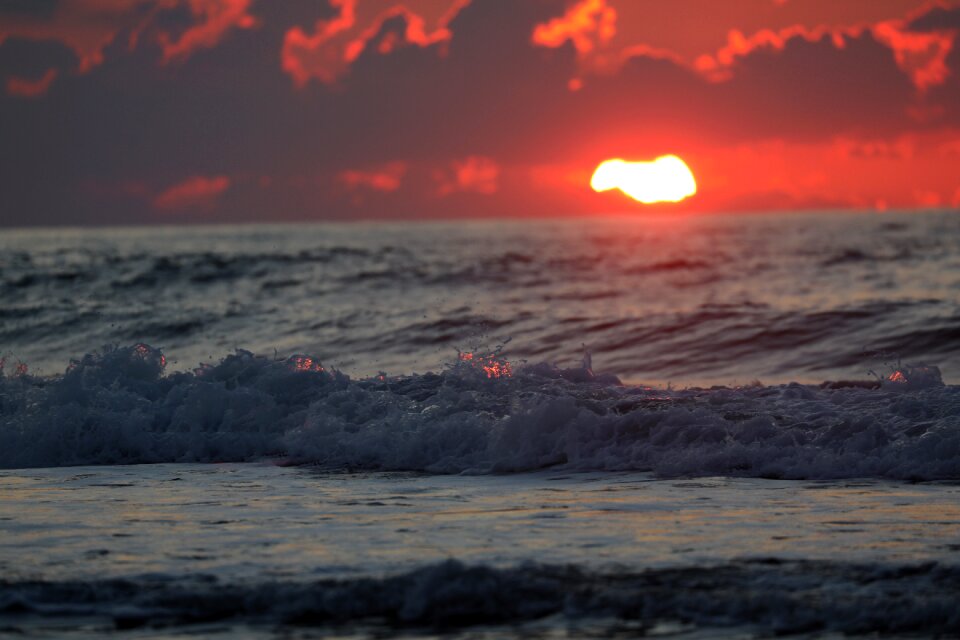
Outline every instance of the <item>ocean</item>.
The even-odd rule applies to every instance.
[[[960,216],[953,212],[658,215],[573,220],[3,230],[0,238],[0,636],[37,638],[328,637],[806,637],[960,635],[960,351]]]

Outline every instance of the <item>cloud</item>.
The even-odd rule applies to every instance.
[[[95,4],[78,0],[62,0],[52,8],[47,6],[45,11],[33,12],[15,11],[8,13],[0,9],[0,45],[12,38],[35,41],[48,41],[59,42],[74,52],[77,58],[79,72],[86,72],[103,62],[105,48],[113,42],[120,30],[127,29],[136,29],[144,18],[143,10],[147,5],[147,0],[104,0]],[[164,5],[163,0],[159,4]]]
[[[731,78],[737,61],[749,56],[759,49],[782,51],[792,39],[802,39],[809,42],[830,41],[839,51],[844,48],[848,39],[860,37],[867,30],[876,41],[890,48],[899,67],[921,91],[944,82],[949,74],[945,61],[953,46],[955,34],[947,32],[920,33],[907,30],[906,20],[891,20],[875,24],[868,28],[857,25],[846,27],[829,27],[823,24],[811,29],[801,25],[795,25],[778,30],[765,29],[747,36],[737,30],[729,31],[727,44],[712,54],[703,54],[694,61],[693,68],[712,81],[724,81]]]
[[[331,5],[340,11],[333,19],[317,21],[311,34],[298,25],[291,28],[285,34],[281,56],[283,70],[290,75],[297,87],[304,87],[312,78],[329,85],[348,70],[350,66],[367,48],[386,22],[395,18],[402,18],[406,24],[401,40],[393,36],[381,40],[378,49],[380,53],[387,54],[400,44],[413,44],[426,47],[449,40],[452,35],[447,26],[460,10],[469,4],[470,0],[407,0],[403,2],[372,2],[368,0],[329,0]]]
[[[929,31],[960,30],[960,6],[956,6],[956,3],[932,2],[927,11],[917,12],[907,28],[913,31]]]
[[[337,174],[337,181],[350,190],[364,189],[383,192],[392,192],[398,189],[407,170],[406,162],[397,161],[369,170],[345,170]]]
[[[170,187],[163,191],[153,199],[153,205],[157,210],[171,212],[195,209],[204,210],[210,210],[215,206],[217,199],[231,186],[231,179],[224,175],[210,176],[197,175],[188,178]]]
[[[730,30],[727,44],[712,54],[702,54],[693,62],[693,68],[712,81],[725,81],[731,78],[738,60],[748,57],[759,49],[782,51],[792,39],[801,39],[810,42],[830,41],[837,50],[844,49],[848,40],[862,37],[865,32],[869,32],[875,40],[886,46],[892,51],[898,67],[910,78],[918,90],[922,91],[944,82],[949,74],[946,59],[954,45],[955,33],[947,32],[932,32],[926,33],[909,31],[906,26],[907,20],[892,20],[874,24],[868,28],[858,25],[846,27],[829,27],[821,24],[811,29],[799,24],[777,30],[764,29],[747,36],[737,30]]]
[[[819,42],[828,37],[837,49],[843,49],[846,37],[858,38],[863,30],[856,28],[841,30],[834,30],[821,26],[810,29],[802,25],[793,25],[779,30],[764,29],[747,36],[735,29],[728,32],[727,43],[713,54],[702,54],[694,60],[693,68],[712,81],[722,82],[730,79],[733,74],[733,68],[739,59],[748,57],[758,50],[783,51],[790,40],[797,38],[813,43]]]
[[[489,195],[497,192],[500,167],[493,159],[481,156],[469,156],[451,163],[451,169],[438,171],[436,177],[439,184],[437,194],[443,196],[458,192],[471,192]]]
[[[945,61],[953,47],[956,36],[956,32],[916,32],[907,30],[904,21],[890,21],[875,25],[872,30],[874,37],[892,49],[898,66],[910,77],[916,87],[921,91],[925,91],[931,87],[943,84],[951,73]]]
[[[774,3],[745,0],[736,4],[688,0],[684,10],[666,2],[661,6],[624,0],[581,0],[561,16],[537,25],[533,30],[532,41],[539,46],[556,47],[568,40],[573,43],[581,59],[581,67],[589,72],[611,73],[631,57],[646,56],[669,60],[689,68],[716,82],[728,81],[735,72],[737,61],[760,49],[782,51],[789,41],[796,39],[817,42],[826,39],[842,50],[848,38],[857,38],[867,31],[892,51],[898,65],[921,92],[944,81],[949,72],[944,62],[954,43],[956,18],[943,3],[918,0],[890,0],[857,6],[852,14],[848,4],[815,0],[804,3]],[[684,11],[697,20],[679,36],[667,21],[675,22]],[[926,16],[936,14],[936,19],[924,20]],[[570,87],[580,89],[579,82]]]
[[[251,29],[258,25],[257,19],[248,13],[251,0],[189,0],[189,7],[195,22],[181,33],[176,39],[164,30],[157,35],[162,49],[163,61],[182,60],[188,57],[195,51],[201,48],[211,48],[217,45],[231,29]]]
[[[48,68],[40,78],[34,79],[27,79],[16,76],[11,76],[6,79],[6,90],[9,95],[25,98],[35,98],[45,95],[58,74],[58,70],[54,68]]]
[[[546,47],[556,48],[570,41],[580,55],[586,55],[609,42],[616,33],[617,11],[607,4],[606,0],[581,0],[568,8],[564,15],[537,25],[533,31],[531,39],[534,44]]]
[[[197,50],[217,46],[232,29],[248,29],[257,25],[257,20],[246,11],[253,0],[61,0],[57,2],[38,2],[34,11],[0,5],[0,47],[12,40],[58,43],[70,50],[76,56],[76,70],[83,75],[104,63],[107,50],[119,40],[125,42],[127,51],[132,51],[141,43],[143,34],[149,31],[161,48],[162,61],[185,60]],[[186,22],[177,37],[166,29],[160,28],[159,23],[172,24],[182,20]],[[183,16],[179,11],[184,8],[189,9]]]

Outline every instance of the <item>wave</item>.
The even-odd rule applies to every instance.
[[[365,577],[297,583],[224,584],[208,576],[162,576],[78,582],[0,581],[0,620],[11,622],[41,614],[46,621],[58,617],[111,619],[118,629],[233,621],[256,625],[284,624],[326,626],[365,624],[389,629],[406,628],[462,629],[477,625],[516,625],[547,618],[567,621],[633,621],[641,631],[667,622],[709,629],[747,627],[762,634],[782,635],[813,632],[954,635],[960,632],[960,613],[955,605],[960,593],[960,568],[931,563],[920,565],[870,565],[769,559],[736,562],[719,566],[600,572],[581,567],[529,564],[511,568],[465,565],[453,560],[384,578]]]
[[[513,356],[534,360],[570,358],[570,345],[589,344],[610,368],[630,378],[705,384],[732,380],[817,381],[868,368],[876,351],[941,363],[948,377],[960,376],[960,318],[951,304],[949,277],[957,250],[954,219],[916,216],[892,219],[824,218],[813,224],[800,218],[703,219],[691,225],[609,222],[389,227],[229,227],[14,234],[0,249],[0,351],[28,360],[34,369],[58,373],[67,356],[90,344],[142,341],[165,347],[177,369],[212,357],[237,344],[258,352],[311,350],[367,376],[379,367],[399,372],[438,366],[439,354],[478,341],[514,336]]]
[[[81,286],[115,294],[134,291],[159,292],[170,288],[204,286],[252,280],[264,283],[277,280],[289,283],[303,279],[287,277],[292,272],[299,275],[323,273],[342,288],[405,282],[431,287],[500,284],[532,288],[561,281],[593,282],[599,274],[608,279],[636,282],[649,275],[677,286],[696,286],[707,281],[739,278],[750,272],[768,272],[771,265],[737,259],[720,250],[701,251],[701,258],[665,253],[619,255],[611,250],[617,247],[582,247],[572,253],[558,255],[549,251],[523,252],[507,247],[490,247],[489,252],[417,252],[408,247],[387,244],[380,246],[330,246],[271,252],[223,249],[185,251],[173,253],[150,251],[125,252],[119,249],[48,251],[34,259],[28,255],[0,254],[0,290],[12,294]],[[915,257],[909,246],[872,251],[856,248],[818,250],[802,257],[823,269],[846,265],[879,266]]]
[[[235,280],[247,277],[258,277],[275,272],[279,268],[301,265],[345,264],[354,268],[366,261],[378,263],[395,259],[410,260],[409,251],[386,245],[375,250],[353,247],[335,246],[300,250],[292,253],[235,252],[189,252],[157,256],[145,253],[100,253],[92,251],[75,252],[70,251],[48,254],[38,261],[32,260],[29,255],[7,257],[12,269],[0,271],[0,286],[11,290],[56,285],[68,286],[79,281],[90,282],[103,279],[116,289],[147,289],[183,282],[198,284]]]
[[[216,364],[164,375],[166,361],[161,351],[141,343],[126,347],[108,347],[73,362],[64,374],[50,377],[31,376],[22,369],[0,376],[0,468],[104,464],[272,460],[337,469],[413,470],[434,473],[520,472],[556,466],[572,470],[642,470],[665,476],[722,475],[797,479],[867,477],[921,480],[960,479],[960,387],[944,385],[935,366],[902,367],[881,381],[871,384],[788,385],[676,390],[621,385],[615,376],[593,374],[588,356],[581,368],[562,369],[546,364],[514,366],[497,353],[465,353],[440,373],[357,379],[324,368],[316,358],[298,354],[282,361],[239,351]]]
[[[821,262],[821,266],[826,267],[832,267],[849,264],[860,263],[864,263],[877,264],[887,262],[906,261],[915,257],[913,253],[906,247],[902,247],[897,253],[879,254],[869,253],[856,248],[846,248],[825,259]]]

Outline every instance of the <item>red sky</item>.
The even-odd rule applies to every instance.
[[[646,210],[617,192],[593,193],[588,184],[593,167],[608,157],[644,160],[672,152],[685,159],[698,179],[699,195],[671,208],[698,211],[960,207],[960,2],[915,0],[840,2],[833,0],[403,0],[11,0],[0,6],[0,129],[5,143],[0,150],[0,224],[69,224],[137,222],[577,215]]]

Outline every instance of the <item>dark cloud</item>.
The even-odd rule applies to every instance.
[[[4,17],[19,16],[42,17],[48,17],[52,15],[59,3],[58,0],[3,0],[0,4],[0,18]]]
[[[73,51],[58,42],[45,41],[45,42],[25,40],[18,38],[10,37],[0,48],[0,79],[12,76],[21,76],[36,77],[42,75],[48,68],[67,69],[74,68],[76,64],[76,57]]]
[[[928,12],[910,22],[908,26],[909,30],[914,31],[930,31],[953,30],[960,30],[960,6],[948,7],[939,6],[933,8]]]

